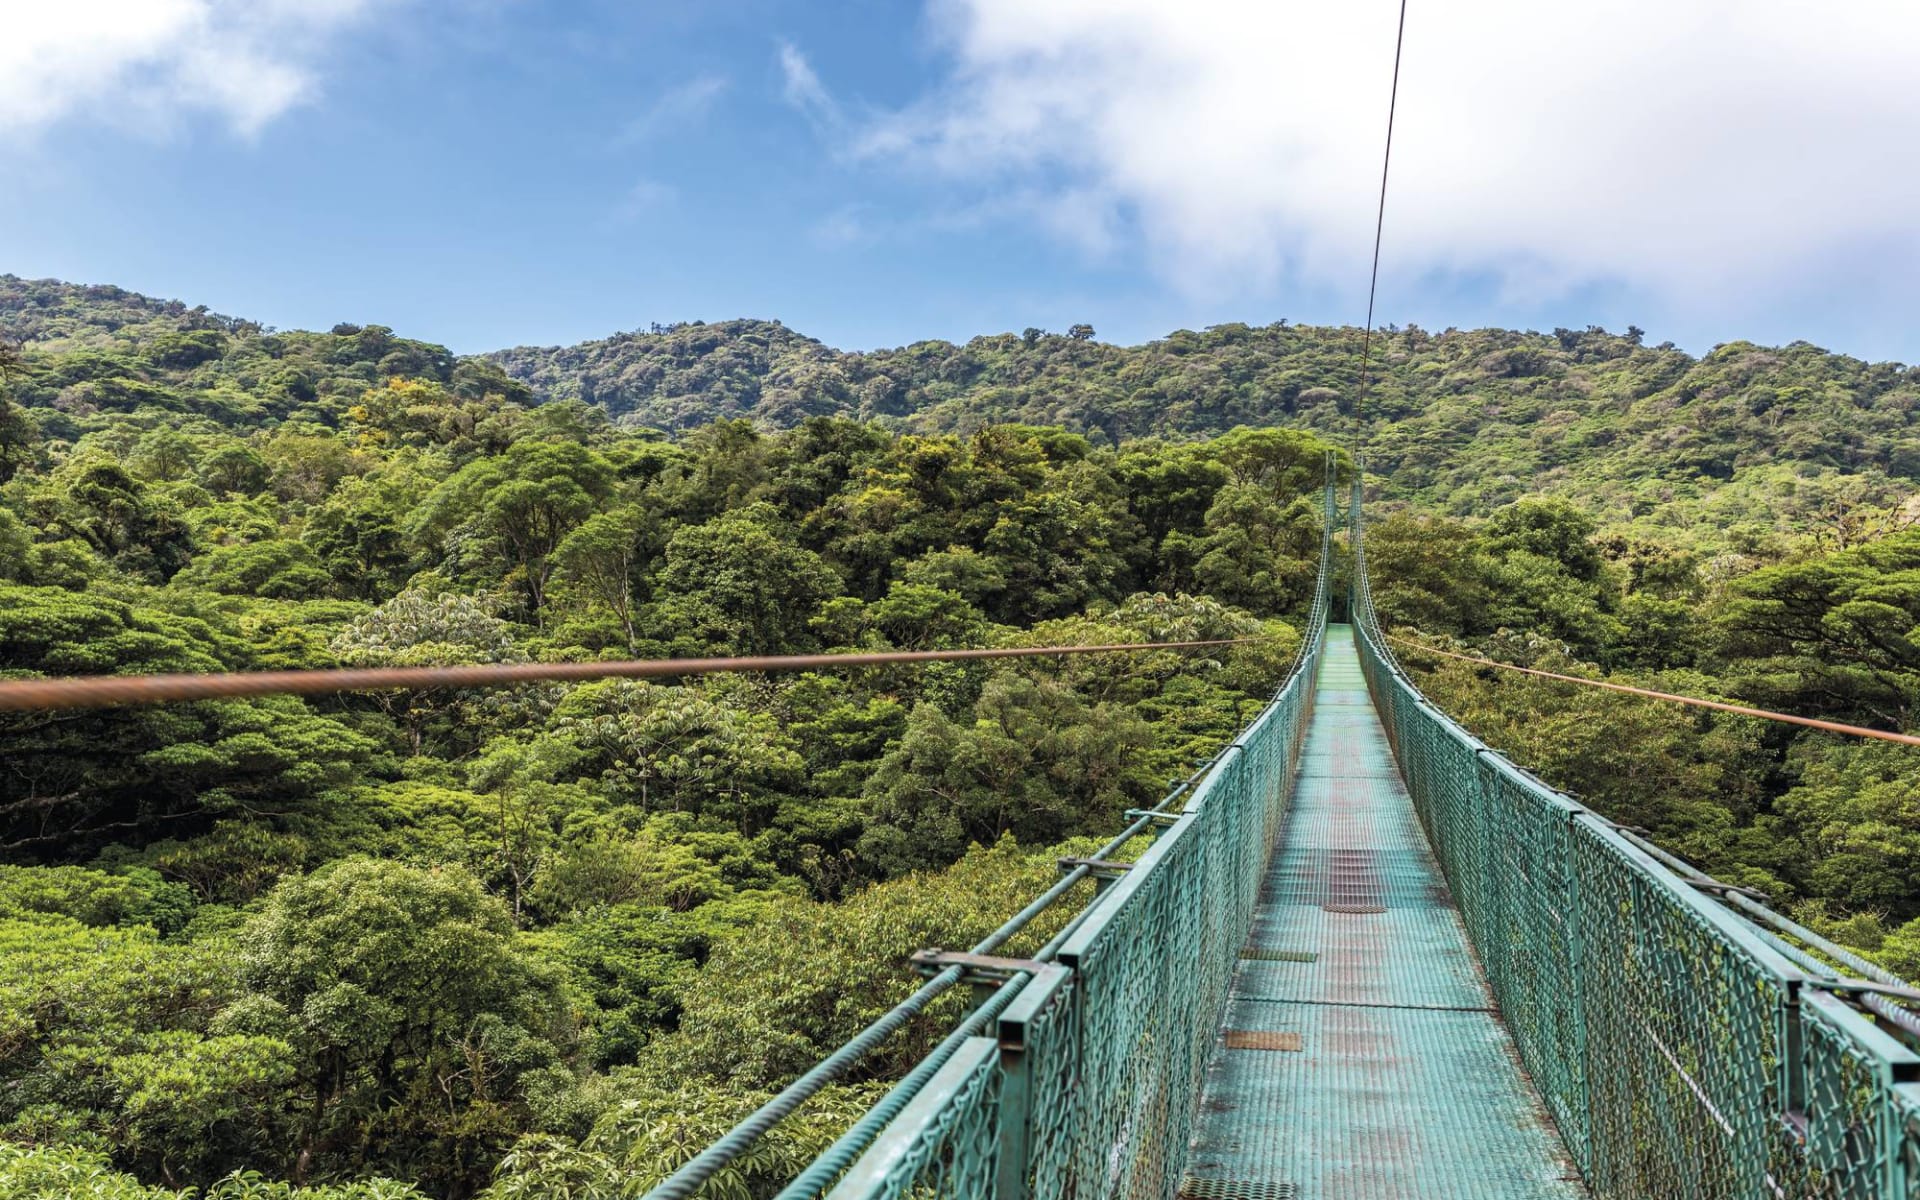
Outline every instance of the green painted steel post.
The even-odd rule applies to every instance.
[[[999,1152],[993,1200],[1027,1200],[1032,1166],[1032,1102],[1034,1087],[1030,1031],[1032,1022],[1056,1001],[1061,989],[1069,985],[1071,973],[1064,968],[1051,965],[1043,967],[998,1021],[997,1035],[1000,1052],[1000,1106],[998,1124]]]
[[[1585,900],[1576,866],[1571,857],[1572,826],[1577,814],[1571,809],[1567,812],[1562,832],[1563,852],[1567,858],[1565,875],[1567,890],[1565,909],[1568,914],[1568,962],[1571,975],[1575,1029],[1577,1047],[1574,1059],[1580,1069],[1579,1094],[1576,1099],[1581,1127],[1578,1146],[1574,1151],[1577,1165],[1584,1175],[1592,1171],[1591,1082],[1593,1067],[1589,1047],[1583,904]]]
[[[1784,1006],[1784,1028],[1781,1032],[1784,1107],[1790,1123],[1795,1121],[1804,1124],[1808,1110],[1807,1074],[1804,1053],[1802,1022],[1799,1015],[1800,1003],[1799,987],[1790,988]]]
[[[996,1200],[1026,1200],[1028,1194],[1029,1156],[1031,1137],[1031,1064],[1024,1045],[1009,1043],[1003,1031],[1001,1043],[1000,1108],[998,1122],[999,1150],[994,1195]]]

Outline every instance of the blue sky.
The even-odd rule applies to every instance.
[[[707,4],[508,0],[67,0],[0,49],[0,174],[7,179],[0,271],[122,285],[290,328],[373,321],[465,351],[581,340],[658,321],[767,316],[848,349],[1090,321],[1104,340],[1130,342],[1226,320],[1359,321],[1391,39],[1392,0],[1316,6],[1285,0],[932,0],[712,0]],[[1426,325],[1639,326],[1696,351],[1726,339],[1809,340],[1867,357],[1920,360],[1920,305],[1913,286],[1920,173],[1904,149],[1920,116],[1887,26],[1863,48],[1855,19],[1920,30],[1910,7],[1870,0],[1810,32],[1791,0],[1749,0],[1738,34],[1649,0],[1627,0],[1602,27],[1504,0],[1460,0],[1439,19],[1414,3],[1380,319]]]

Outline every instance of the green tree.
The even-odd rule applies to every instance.
[[[160,581],[168,580],[190,560],[193,542],[187,526],[172,506],[151,496],[146,488],[117,464],[103,459],[89,459],[70,466],[63,493],[72,515],[67,526],[95,550],[137,574]]]
[[[584,685],[567,697],[555,711],[555,731],[585,754],[571,769],[586,777],[598,776],[608,793],[643,812],[680,811],[711,814],[749,831],[765,827],[777,810],[784,791],[797,783],[802,759],[769,713],[742,710],[690,687],[664,687],[643,682],[614,680]]]
[[[340,485],[310,514],[302,537],[332,576],[337,594],[376,601],[389,598],[405,584],[410,558],[404,528],[404,515],[412,499],[407,479],[388,474],[376,479],[352,479]]]
[[[1495,512],[1487,522],[1485,537],[1489,549],[1498,556],[1520,551],[1557,563],[1571,578],[1588,583],[1598,578],[1604,559],[1594,541],[1598,526],[1592,517],[1564,499],[1526,498]]]
[[[108,838],[138,845],[158,836],[204,828],[217,817],[285,813],[346,782],[374,758],[375,744],[340,721],[318,714],[291,696],[47,714],[10,714],[0,719],[0,744],[9,769],[0,775],[0,840],[16,854],[64,853]],[[199,621],[102,598],[50,588],[0,586],[0,668],[32,672],[89,674],[218,669],[246,664],[240,644]]]
[[[1815,738],[1798,749],[1799,780],[1773,806],[1779,821],[1772,827],[1782,839],[1779,868],[1802,894],[1818,898],[1848,911],[1878,912],[1899,923],[1920,918],[1920,781],[1907,750],[1887,743]]]
[[[1239,426],[1206,444],[1204,453],[1226,469],[1233,484],[1262,487],[1275,501],[1286,502],[1297,496],[1314,496],[1325,482],[1326,455],[1337,447],[1307,431],[1291,429],[1253,429]]]
[[[887,874],[955,862],[971,844],[991,845],[1007,834],[1032,845],[1111,828],[1123,809],[1144,799],[1157,782],[1147,779],[1137,759],[1152,739],[1146,725],[1119,705],[1090,705],[1059,682],[1007,671],[994,674],[980,694],[969,724],[956,722],[932,704],[922,703],[911,712],[902,740],[882,759],[866,788],[872,821],[860,842],[860,856]]]
[[[166,482],[182,479],[193,473],[202,456],[198,442],[176,428],[163,427],[144,434],[134,448],[128,465],[144,480]]]
[[[330,649],[345,665],[374,667],[455,666],[527,661],[508,623],[494,615],[484,600],[456,593],[434,594],[412,587],[356,619],[334,638]],[[430,735],[443,752],[457,755],[474,747],[479,733],[495,722],[526,716],[525,707],[538,694],[526,689],[466,689],[438,687],[374,693],[375,700],[404,729],[410,753],[417,757],[425,751]]]
[[[242,444],[228,444],[207,454],[198,464],[198,481],[216,495],[234,493],[251,496],[266,491],[272,481],[272,469],[266,460],[252,448]]]
[[[507,582],[522,590],[529,611],[540,616],[546,601],[546,590],[556,566],[552,556],[566,536],[610,498],[614,487],[614,469],[604,457],[578,444],[520,440],[498,456],[478,459],[450,478],[431,495],[414,522],[414,537],[430,544],[437,540],[459,570],[477,571],[483,566],[462,549],[463,538],[474,538],[492,561],[507,566]]]
[[[1096,600],[1114,598],[1126,570],[1119,544],[1121,532],[1115,512],[1100,498],[1077,496],[1066,491],[1034,493],[1003,507],[981,546],[1008,582],[1006,590],[996,601],[995,617],[1007,622],[1024,623],[1068,613]]]
[[[1761,702],[1798,712],[1901,729],[1909,725],[1920,690],[1920,648],[1913,636],[1920,623],[1920,531],[1913,530],[1848,550],[1757,571],[1736,582],[1720,619],[1723,655],[1731,659],[1739,690]]]
[[[560,543],[555,554],[556,577],[571,593],[609,612],[621,627],[629,653],[637,642],[635,580],[644,564],[651,522],[645,510],[634,506],[590,516]]]
[[[653,586],[661,612],[676,628],[719,647],[743,654],[773,654],[809,647],[808,621],[820,602],[839,593],[840,578],[816,554],[794,544],[785,535],[771,506],[759,502],[698,525],[681,527],[669,540]]]
[[[1385,626],[1410,626],[1433,633],[1478,635],[1490,632],[1491,563],[1476,534],[1465,523],[1403,511],[1367,525],[1364,538],[1373,601]]]
[[[428,870],[350,858],[277,887],[241,935],[246,980],[257,994],[228,1023],[271,1032],[295,1048],[290,1174],[298,1180],[361,1164],[384,1164],[439,1187],[468,1192],[479,1182],[525,1118],[523,1084],[530,1074],[557,1061],[568,1039],[559,975],[517,951],[511,919],[504,906],[457,867]]]
[[[316,560],[314,554],[302,541],[271,540],[254,543],[216,547],[198,557],[176,580],[222,593],[281,599],[303,599],[321,596],[331,589],[333,579]]]
[[[1264,487],[1245,484],[1230,484],[1220,489],[1205,518],[1209,533],[1196,546],[1199,556],[1192,573],[1202,589],[1222,600],[1262,614],[1275,614],[1302,609],[1311,598],[1318,564],[1320,536],[1317,506],[1303,498],[1284,506],[1272,499]]]
[[[205,1182],[240,1166],[275,1155],[280,1107],[288,1079],[286,1042],[224,1027],[220,1010],[240,997],[229,967],[231,947],[216,940],[186,944],[163,941],[152,928],[85,925],[71,917],[34,910],[0,919],[0,998],[7,1016],[0,1019],[0,1133],[12,1142],[69,1142],[113,1152],[120,1166],[179,1182]],[[101,887],[88,899],[97,906]]]
[[[18,344],[0,335],[0,485],[10,480],[32,459],[37,436],[32,419],[12,398],[12,381],[23,370],[24,358]]]
[[[31,559],[33,548],[31,530],[10,510],[0,507],[0,582],[31,582]]]

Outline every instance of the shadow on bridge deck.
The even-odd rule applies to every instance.
[[[1203,1200],[1376,1200],[1387,1198],[1575,1198],[1585,1193],[1493,1007],[1451,897],[1420,829],[1363,680],[1350,626],[1330,626],[1300,774],[1206,1077],[1183,1196]]]

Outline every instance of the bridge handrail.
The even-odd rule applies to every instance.
[[[1432,705],[1403,670],[1380,629],[1365,558],[1362,477],[1356,471],[1350,515],[1354,566],[1350,607],[1364,674],[1415,805],[1515,1044],[1584,1179],[1595,1196],[1784,1197],[1920,1197],[1920,1055],[1893,1031],[1913,1032],[1914,1016],[1867,989],[1899,993],[1904,983],[1605,819],[1511,763]]]
[[[1322,544],[1312,604],[1293,662],[1270,702],[1235,739],[1107,843],[989,936],[647,1193],[644,1200],[686,1200],[750,1149],[766,1132],[858,1062],[945,991],[980,977],[964,958],[992,955],[1083,881],[1096,879],[1097,895],[1029,959],[994,964],[1005,975],[941,1043],[779,1194],[778,1200],[812,1200],[832,1187],[835,1200],[892,1200],[920,1187],[944,1195],[1017,1200],[1057,1179],[1060,1174],[1101,1175],[1089,1129],[1104,1121],[1112,1149],[1137,1131],[1131,1123],[1113,1127],[1111,1106],[1127,1098],[1083,1080],[1076,1049],[1083,1026],[1116,1006],[1108,997],[1089,995],[1088,983],[1120,981],[1102,963],[1150,956],[1163,971],[1177,967],[1200,1005],[1222,1003],[1232,962],[1249,926],[1260,874],[1287,797],[1331,606],[1335,487],[1331,454],[1324,488]],[[1173,942],[1114,953],[1142,914],[1185,886],[1210,899],[1220,888],[1198,889],[1195,876],[1220,876],[1225,847],[1236,851],[1227,865],[1232,903],[1220,929],[1208,924],[1196,957],[1214,969],[1197,975]],[[1216,1022],[1187,1005],[1178,1023],[1198,1031],[1174,1073],[1162,1072],[1148,1159],[1161,1176],[1181,1170],[1201,1047]],[[1123,871],[1098,866],[1149,833],[1154,843]],[[1120,1061],[1148,1060],[1117,1040]],[[1077,1102],[1088,1102],[1100,1112],[1074,1112]],[[1251,814],[1260,817],[1258,829],[1243,828]],[[1140,1165],[1128,1155],[1127,1174]]]

